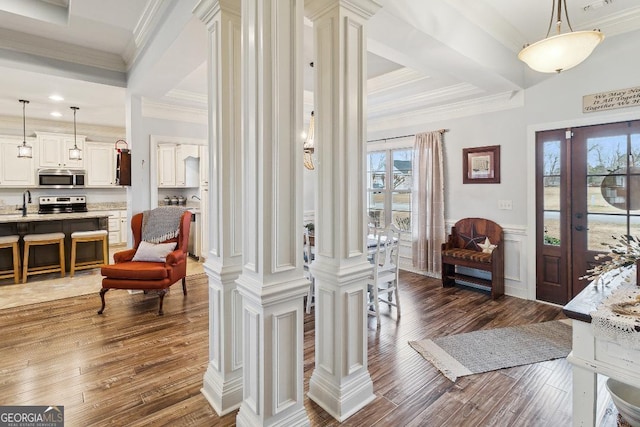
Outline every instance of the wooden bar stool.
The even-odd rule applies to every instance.
[[[16,284],[20,283],[20,269],[19,248],[18,243],[19,239],[19,235],[11,235],[7,236],[0,236],[0,249],[5,249],[11,248],[13,253],[12,255],[13,259],[13,269],[11,269],[0,271],[0,279],[8,278],[13,277]]]
[[[65,234],[60,232],[55,233],[29,234],[23,237],[24,244],[23,267],[23,283],[26,283],[28,276],[31,275],[41,274],[60,271],[61,277],[65,277],[65,266],[64,243]],[[29,250],[31,246],[51,245],[55,244],[59,245],[59,263],[46,266],[34,267],[30,269],[28,266],[29,262]]]
[[[108,233],[107,230],[93,230],[91,231],[76,231],[71,234],[71,248],[70,271],[70,277],[73,277],[76,270],[90,269],[100,267],[108,263],[108,241],[107,237]],[[77,243],[82,242],[93,242],[96,241],[102,241],[102,261],[95,260],[77,263],[76,261],[77,249]]]

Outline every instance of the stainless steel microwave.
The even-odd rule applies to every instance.
[[[40,169],[38,172],[38,184],[40,187],[55,188],[77,188],[85,186],[86,174],[86,170],[74,169]]]

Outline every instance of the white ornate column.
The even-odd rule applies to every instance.
[[[314,32],[316,80],[315,84],[316,152],[318,160],[318,192],[316,204],[316,256],[311,268],[316,281],[315,368],[310,381],[308,396],[338,420],[343,421],[374,400],[373,385],[367,366],[367,289],[366,280],[373,268],[367,259],[365,208],[366,193],[365,168],[366,111],[366,22],[381,6],[380,1],[368,0],[306,0],[306,14],[313,21]]]
[[[201,0],[193,12],[207,25],[209,32],[208,55],[208,120],[210,201],[207,207],[209,214],[209,250],[204,267],[209,279],[209,363],[203,381],[202,393],[220,416],[239,408],[242,398],[242,299],[237,289],[236,281],[242,269],[242,156],[240,132],[241,37],[240,4],[234,0]]]
[[[243,301],[243,359],[244,397],[236,420],[239,427],[308,425],[309,421],[303,403],[303,326],[304,314],[303,299],[310,283],[303,278],[302,261],[302,145],[300,139],[302,128],[302,46],[303,0],[242,0],[242,134],[244,154],[243,211],[244,235],[242,272],[237,282]]]

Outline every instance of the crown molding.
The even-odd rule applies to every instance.
[[[144,98],[142,99],[142,113],[143,117],[191,123],[204,124],[208,124],[207,108],[199,108],[179,106],[163,103],[150,101]]]
[[[458,84],[435,90],[422,92],[418,92],[413,95],[402,97],[385,102],[376,103],[375,100],[369,100],[368,113],[370,117],[375,117],[396,110],[419,110],[424,107],[436,103],[453,99],[477,95],[485,91],[469,83],[460,83]],[[450,103],[446,105],[455,105]]]
[[[166,98],[172,99],[177,101],[190,102],[200,104],[205,108],[207,108],[208,102],[208,98],[206,93],[204,94],[190,91],[182,90],[178,90],[174,89],[167,93]]]
[[[121,139],[126,135],[126,128],[78,123],[77,128],[78,135],[82,134],[87,136],[87,141],[99,141]],[[38,132],[73,134],[73,122],[62,122],[54,120],[34,119],[29,119],[26,123],[26,131],[28,136],[33,136]],[[22,137],[22,132],[23,118],[19,116],[0,116],[0,133],[7,135],[14,135]]]
[[[418,82],[429,79],[431,77],[406,67],[404,67],[367,80],[367,84],[368,94],[371,96],[383,91],[394,89],[405,85],[418,83]]]
[[[126,72],[126,65],[123,59],[119,55],[110,53],[62,42],[56,41],[46,38],[20,32],[7,29],[0,28],[0,48],[47,58],[99,68],[119,72]]]
[[[123,55],[123,58],[129,68],[131,67],[149,42],[154,29],[160,24],[163,15],[170,5],[171,1],[161,0],[149,0],[133,31],[133,37],[127,46]]]
[[[371,135],[379,132],[422,125],[426,123],[439,122],[459,118],[522,107],[524,106],[524,91],[508,91],[497,94],[473,99],[439,106],[421,109],[416,109],[409,112],[392,115],[388,115],[377,119],[368,120],[367,125],[367,133]]]
[[[600,19],[588,21],[581,25],[581,28],[590,30],[593,29],[599,29],[608,37],[613,36],[640,29],[640,6],[638,7],[632,8],[610,15],[604,19]]]

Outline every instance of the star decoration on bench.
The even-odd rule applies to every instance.
[[[465,249],[472,249],[477,251],[481,251],[480,243],[483,243],[488,236],[477,234],[476,227],[475,229],[475,224],[472,224],[471,231],[470,235],[466,235],[461,233],[459,235],[463,240],[465,244]]]
[[[483,243],[478,245],[482,250],[483,253],[492,253],[493,251],[497,246],[497,245],[491,243],[488,237],[487,236]]]

